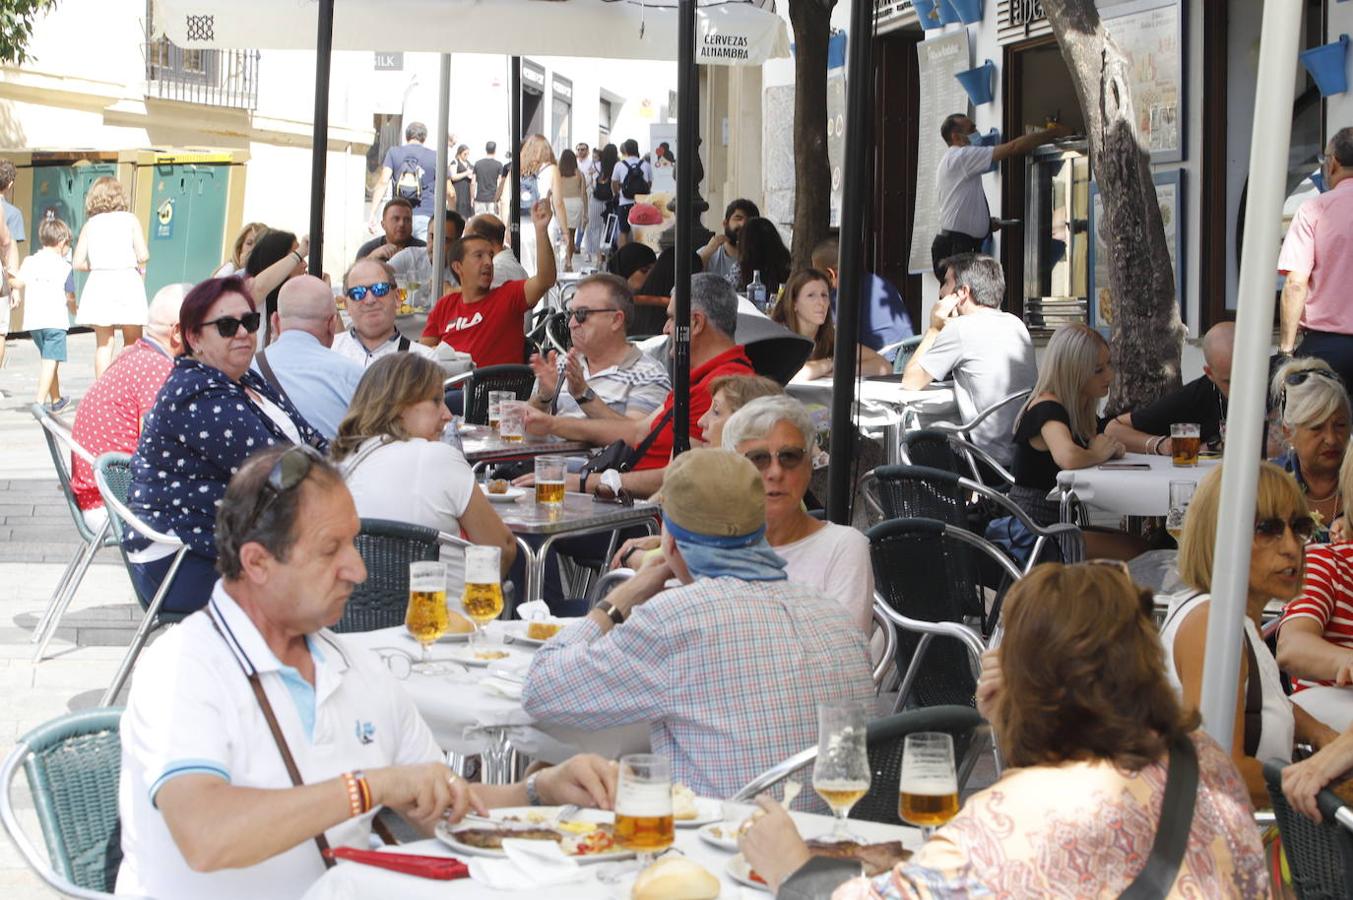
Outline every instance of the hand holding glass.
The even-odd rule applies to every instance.
[[[525,413],[525,404],[514,399],[501,402],[500,408],[499,431],[502,441],[515,443],[524,441]]]

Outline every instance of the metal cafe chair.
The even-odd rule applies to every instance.
[[[1263,762],[1263,771],[1279,831],[1284,852],[1297,896],[1303,900],[1321,898],[1353,898],[1353,812],[1338,795],[1327,789],[1321,789],[1316,798],[1322,821],[1317,825],[1290,806],[1282,790],[1282,772],[1284,764],[1275,760]]]
[[[468,541],[426,526],[373,518],[362,518],[355,544],[367,568],[367,579],[353,589],[341,619],[331,629],[337,633],[362,632],[403,625],[409,600],[409,564],[415,561],[437,561],[442,547],[448,546],[462,549],[472,545]]]
[[[529,399],[535,380],[534,374],[529,365],[505,364],[506,365],[483,366],[447,379],[444,383],[444,390],[464,389],[464,417],[467,424],[488,425],[488,395],[490,391],[511,391],[519,401]]]

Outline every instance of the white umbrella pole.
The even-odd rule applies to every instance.
[[[440,57],[439,88],[439,101],[437,123],[437,134],[435,197],[434,209],[429,226],[436,231],[432,258],[433,266],[433,289],[430,295],[435,300],[441,296],[443,288],[442,276],[444,261],[446,220],[445,216],[448,186],[449,149],[448,145],[451,62],[451,54],[443,53]]]
[[[1280,242],[1302,9],[1296,0],[1267,0],[1264,7],[1249,173],[1249,198],[1244,228],[1237,311],[1232,388],[1228,411],[1226,455],[1212,576],[1212,591],[1200,709],[1206,729],[1226,749],[1232,742],[1255,510],[1257,467],[1247,461],[1261,459],[1268,366],[1275,298],[1274,279]]]

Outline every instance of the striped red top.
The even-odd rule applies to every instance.
[[[1324,639],[1339,646],[1353,648],[1353,542],[1338,543],[1308,547],[1305,558],[1306,568],[1303,589],[1299,597],[1287,605],[1282,622],[1301,617],[1314,619],[1324,628]],[[1293,693],[1308,687],[1319,686],[1333,686],[1333,681],[1312,681],[1292,678]]]

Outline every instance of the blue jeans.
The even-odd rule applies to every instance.
[[[218,576],[215,567],[215,561],[190,551],[185,554],[161,608],[162,612],[189,613],[199,610],[208,602]],[[142,607],[147,607],[167,574],[173,559],[172,555],[152,562],[131,564],[132,581]]]

